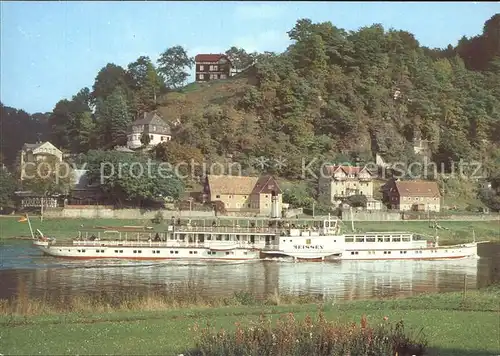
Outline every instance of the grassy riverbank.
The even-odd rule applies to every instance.
[[[117,309],[113,311],[73,312],[31,316],[5,315],[0,317],[0,339],[2,343],[2,354],[147,354],[176,355],[195,347],[196,333],[192,330],[195,324],[202,326],[209,324],[233,331],[237,322],[244,326],[259,319],[263,315],[274,321],[284,314],[293,313],[296,320],[303,320],[308,314],[314,319],[320,309],[327,319],[342,322],[358,322],[365,314],[369,324],[380,323],[386,316],[389,322],[405,321],[405,328],[416,332],[422,329],[432,351],[431,355],[470,356],[497,355],[500,348],[500,287],[491,287],[483,290],[464,293],[447,293],[423,295],[402,299],[361,301],[331,302],[283,305],[274,299],[274,306],[268,301],[258,301],[252,298],[243,299],[247,305],[242,305],[242,299],[234,298],[235,305],[215,308],[195,307],[166,310],[160,303],[155,310],[129,310]]]
[[[33,216],[32,221],[33,229],[39,229],[46,234],[61,239],[70,239],[76,237],[79,229],[91,229],[97,226],[150,226],[155,231],[164,231],[167,223],[153,224],[148,220],[127,220],[105,219],[46,219],[42,222]],[[477,240],[500,241],[500,221],[442,221],[437,224],[443,228],[438,230],[441,244],[458,243],[472,241],[472,231],[474,231]],[[385,222],[355,222],[354,226],[357,231],[403,231],[416,232],[434,236],[436,230],[429,225],[429,221],[403,221]],[[0,239],[9,238],[30,237],[28,223],[19,223],[17,217],[2,217],[0,221]],[[344,222],[343,231],[351,231],[351,222]],[[234,221],[220,221],[221,224],[232,224]],[[199,221],[192,219],[192,221],[202,225]],[[298,225],[302,222],[298,220]]]

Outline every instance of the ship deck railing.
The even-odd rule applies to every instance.
[[[147,241],[121,240],[72,240],[72,246],[99,247],[164,247],[171,248],[179,247],[198,248],[226,249],[235,248],[256,248],[260,249],[267,248],[273,249],[278,247],[278,245],[264,242],[257,243],[249,241],[213,241],[195,242],[174,240],[160,241]],[[60,246],[67,246],[68,242],[56,242],[51,245]]]
[[[204,227],[200,226],[181,226],[177,227],[174,227],[173,232],[180,233],[191,233],[195,232],[202,233],[216,233],[239,234],[249,234],[256,233],[273,235],[280,234],[291,229],[289,228],[265,227],[253,227],[213,226]]]

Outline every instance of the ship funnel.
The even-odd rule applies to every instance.
[[[272,191],[271,198],[271,218],[280,218],[281,216],[279,203],[278,196],[275,191]]]

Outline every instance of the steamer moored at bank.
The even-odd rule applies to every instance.
[[[59,242],[37,230],[37,236],[33,235],[34,245],[47,255],[75,259],[127,259],[150,260],[248,260],[282,258],[311,261],[340,260],[435,260],[477,257],[477,242],[448,246],[439,246],[437,235],[433,242],[421,235],[407,232],[373,232],[350,234],[341,234],[339,220],[328,218],[320,221],[312,220],[305,226],[295,226],[289,221],[278,219],[269,220],[267,226],[256,226],[248,221],[247,227],[235,226],[199,226],[170,224],[164,232],[149,231],[143,227],[103,228],[90,231],[81,231],[73,241]]]

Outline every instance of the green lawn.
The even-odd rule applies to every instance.
[[[61,239],[76,237],[79,229],[90,229],[96,226],[150,226],[159,231],[164,231],[167,223],[171,220],[166,219],[163,224],[155,225],[149,220],[128,220],[106,219],[46,219],[42,222],[36,217],[31,217],[33,229],[39,228],[44,234]],[[438,230],[441,244],[452,243],[460,243],[472,241],[474,230],[477,240],[500,241],[500,221],[438,221],[438,225],[443,228]],[[434,236],[436,230],[429,225],[429,221],[400,221],[390,222],[385,221],[381,222],[355,222],[354,226],[357,231],[401,231],[416,232]],[[18,223],[18,217],[1,217],[0,222],[0,239],[24,236],[30,236],[28,223]],[[351,223],[347,221],[343,223],[343,231],[351,232]],[[220,224],[233,224],[237,220],[221,220]],[[212,219],[208,219],[206,224],[210,225]],[[192,222],[202,223],[192,218]],[[300,218],[296,223],[302,224]],[[241,218],[239,224],[245,219]]]
[[[315,316],[320,305],[307,304],[284,306],[249,306],[174,310],[170,311],[105,313],[100,315],[80,314],[53,315],[33,317],[0,317],[0,346],[2,354],[49,354],[53,355],[62,354],[147,354],[176,355],[185,352],[194,346],[194,335],[190,328],[196,323],[203,327],[208,322],[218,327],[233,328],[235,322],[247,323],[258,318],[260,314],[265,314],[274,320],[282,314],[293,312],[296,318],[303,318],[307,315]],[[327,303],[322,307],[326,318],[345,322],[350,321],[359,322],[362,315],[366,315],[369,323],[380,323],[385,315],[393,322],[404,320],[406,327],[416,333],[422,328],[431,348],[432,355],[467,356],[497,355],[500,350],[500,287],[468,292],[465,300],[461,293],[442,293],[395,300],[342,302],[337,304]]]

